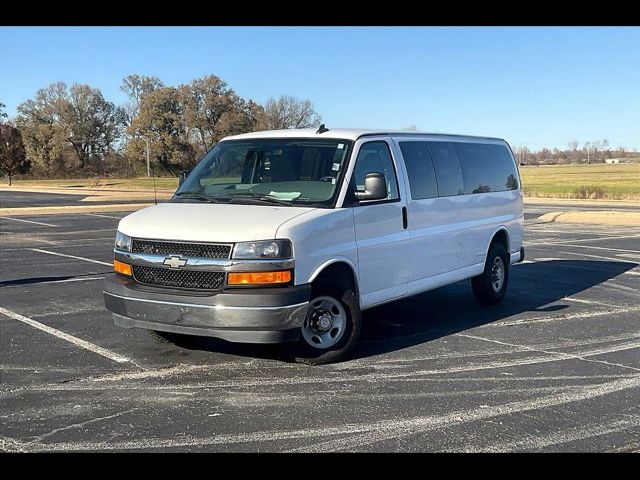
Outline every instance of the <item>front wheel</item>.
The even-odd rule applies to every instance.
[[[502,243],[493,243],[490,248],[487,257],[484,270],[482,274],[471,279],[472,287],[474,295],[478,303],[488,305],[497,304],[502,300],[506,292],[509,276],[510,256]]]
[[[296,362],[311,365],[318,365],[336,362],[345,359],[357,342],[361,328],[361,312],[355,295],[352,290],[341,291],[331,288],[322,288],[312,294],[307,315],[301,329],[300,339],[296,342],[282,345],[282,350],[286,357]]]

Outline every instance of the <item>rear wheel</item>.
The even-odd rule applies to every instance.
[[[478,303],[490,305],[499,303],[505,295],[508,283],[510,262],[508,252],[502,243],[493,243],[490,248],[487,257],[484,270],[482,274],[471,279],[471,282],[474,295]]]
[[[312,297],[306,317],[301,329],[300,339],[296,342],[282,345],[282,350],[286,357],[295,362],[313,365],[318,365],[336,362],[345,359],[357,342],[361,327],[361,313],[355,295],[351,289],[343,291],[329,287],[323,287],[312,293]]]

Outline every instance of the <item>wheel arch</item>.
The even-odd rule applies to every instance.
[[[485,264],[487,259],[488,254],[491,247],[495,242],[499,242],[503,244],[508,254],[510,255],[510,243],[509,232],[505,226],[501,226],[492,234],[490,242],[486,245],[485,252]]]
[[[359,292],[359,281],[355,265],[347,258],[334,258],[323,263],[315,269],[309,278],[309,283],[316,284],[331,276],[337,276],[339,284],[343,286],[351,286],[359,302],[360,297]],[[335,284],[335,279],[330,283]]]

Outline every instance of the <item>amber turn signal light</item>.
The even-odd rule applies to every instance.
[[[126,276],[132,276],[132,270],[131,265],[121,262],[115,259],[113,263],[115,272]]]
[[[290,271],[274,271],[272,272],[237,272],[229,273],[227,281],[228,285],[255,285],[278,284],[290,283],[292,276]]]

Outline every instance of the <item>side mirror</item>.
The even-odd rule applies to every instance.
[[[181,186],[186,178],[190,174],[191,170],[181,170],[179,173],[179,186]]]
[[[365,180],[365,187],[364,191],[356,191],[355,196],[358,201],[382,200],[387,198],[387,188],[384,176],[382,173],[377,172],[367,173]]]

